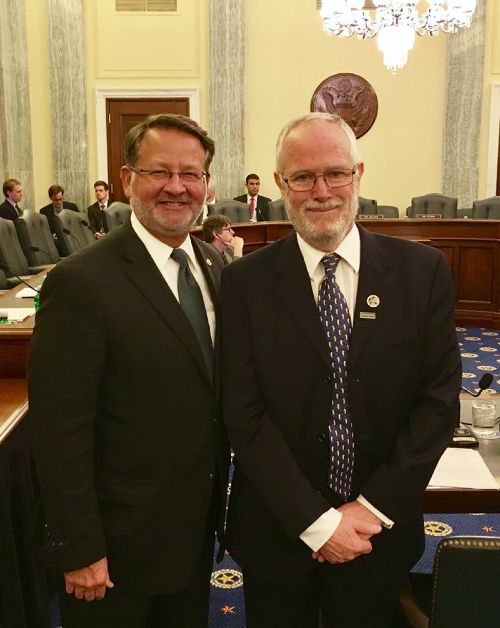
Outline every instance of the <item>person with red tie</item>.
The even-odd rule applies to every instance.
[[[18,203],[22,200],[23,190],[21,182],[16,179],[7,179],[3,184],[3,192],[6,200],[0,205],[0,217],[9,220],[15,220],[22,215],[23,210],[19,207]]]
[[[269,204],[272,200],[267,197],[259,195],[260,183],[260,177],[256,174],[252,173],[252,174],[247,175],[245,185],[248,193],[234,198],[234,200],[248,204],[249,208],[249,222],[265,221],[269,220]]]

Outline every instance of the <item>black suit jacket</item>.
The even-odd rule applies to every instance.
[[[257,213],[257,221],[269,221],[269,203],[272,200],[264,196],[258,195],[257,198],[256,215]],[[247,194],[245,194],[232,199],[247,204]]]
[[[11,220],[15,220],[19,217],[15,209],[11,203],[6,199],[0,206],[0,218]]]
[[[212,387],[199,344],[185,314],[129,223],[94,245],[70,256],[49,273],[44,283],[33,336],[29,370],[30,421],[34,451],[50,535],[51,559],[60,572],[85,566],[107,555],[111,578],[122,590],[162,593],[178,590],[191,581],[208,521],[215,518],[214,504],[218,504],[219,523],[223,515],[228,453],[224,430],[219,418],[218,377]],[[218,313],[217,284],[222,264],[210,246],[193,238],[193,247],[204,272]]]
[[[100,205],[97,201],[91,205],[87,209],[88,217],[91,229],[97,234],[103,228],[102,222],[102,218]],[[107,206],[108,208],[110,204],[109,200]]]
[[[56,219],[55,221],[56,214],[54,208],[52,204],[48,204],[40,209],[38,213],[45,215],[47,218],[49,225],[52,234],[57,234]],[[76,212],[79,212],[78,206],[74,203],[67,201],[63,201],[63,209],[69,209]]]
[[[297,537],[332,505],[339,506],[341,500],[328,489],[328,426],[331,416],[331,369],[327,347],[303,258],[294,234],[225,267],[222,279],[223,341],[224,412],[230,440],[236,454],[228,518],[228,546],[237,561],[245,567],[281,581],[299,580],[316,566],[309,548]],[[384,530],[372,540],[373,552],[362,558],[377,577],[387,582],[396,579],[418,559],[424,544],[421,506],[422,496],[437,461],[450,440],[457,414],[461,369],[454,324],[454,300],[450,273],[443,254],[431,247],[361,231],[361,264],[349,359],[348,392],[355,439],[355,465],[351,500],[360,494],[396,523],[391,530]],[[372,309],[366,304],[369,295],[378,295],[381,305]],[[365,318],[366,311],[376,315],[375,319]]]

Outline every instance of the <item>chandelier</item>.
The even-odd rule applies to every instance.
[[[357,36],[361,39],[372,38],[378,34],[378,47],[382,51],[386,67],[394,73],[406,64],[409,52],[414,46],[415,34],[437,36],[439,32],[452,33],[470,26],[477,0],[326,0],[322,0],[321,13],[324,29],[328,34],[343,37]],[[417,7],[418,4],[427,5],[426,10],[420,13]]]

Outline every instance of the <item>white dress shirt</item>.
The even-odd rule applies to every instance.
[[[131,221],[132,227],[139,238],[143,243],[155,264],[177,300],[179,301],[178,289],[177,285],[179,268],[179,264],[170,257],[172,252],[173,248],[154,237],[139,221],[133,211],[131,217]],[[201,290],[209,324],[212,341],[214,343],[215,333],[215,311],[208,286],[203,272],[196,258],[190,236],[188,234],[183,243],[178,247],[186,252],[190,269]]]
[[[335,251],[340,257],[335,274],[336,283],[344,296],[348,308],[352,327],[354,323],[354,315],[359,278],[360,258],[360,238],[357,226],[353,225],[350,231]],[[313,551],[319,550],[335,531],[343,515],[337,510],[331,507],[316,520],[299,536]],[[317,304],[320,284],[325,275],[324,267],[321,260],[326,253],[309,245],[301,236],[297,234],[298,245],[303,257],[310,280],[315,301]],[[356,499],[366,507],[381,520],[383,527],[392,528],[393,522],[376,509],[361,495]]]

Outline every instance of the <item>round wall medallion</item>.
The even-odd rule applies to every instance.
[[[325,112],[337,114],[347,123],[351,126],[357,139],[367,133],[375,121],[378,111],[378,101],[374,88],[362,77],[352,73],[339,73],[325,79],[315,90],[311,100],[310,110],[314,112]]]

